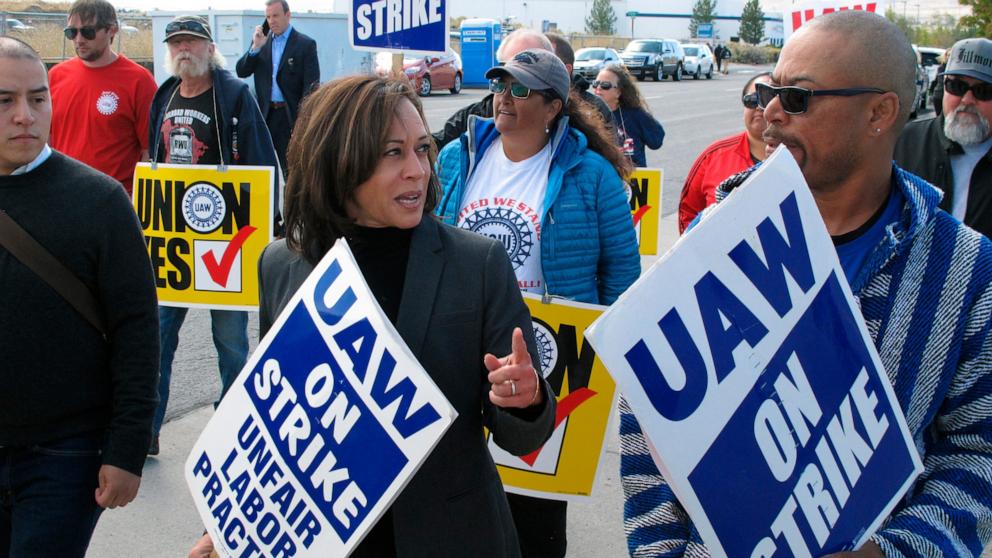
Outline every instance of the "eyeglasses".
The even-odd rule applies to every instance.
[[[165,30],[167,35],[183,31],[187,31],[201,34],[209,36],[210,34],[199,21],[174,21],[167,24]]]
[[[796,86],[774,86],[762,83],[756,83],[756,92],[758,99],[758,106],[765,110],[769,103],[777,96],[780,100],[782,108],[786,113],[793,115],[804,114],[808,109],[809,101],[812,96],[842,96],[847,97],[870,93],[883,94],[887,91],[876,88],[855,88],[812,90]]]
[[[986,83],[980,83],[970,84],[962,79],[947,77],[944,82],[945,91],[957,97],[962,97],[966,95],[970,90],[977,101],[987,101],[992,100],[992,84]]]
[[[66,38],[73,41],[80,33],[85,40],[94,40],[97,32],[102,29],[106,29],[106,26],[85,26],[80,28],[70,27],[66,27],[63,31]]]
[[[745,108],[754,110],[759,108],[759,101],[757,93],[751,93],[742,96],[742,102]]]
[[[613,82],[607,81],[601,81],[597,80],[592,82],[591,87],[595,89],[601,89],[607,91],[615,87],[618,88],[618,84],[614,84]]]
[[[509,90],[512,97],[519,99],[527,99],[533,91],[519,82],[514,82],[509,86]],[[499,79],[490,80],[489,89],[493,94],[504,94],[507,89],[507,83]]]

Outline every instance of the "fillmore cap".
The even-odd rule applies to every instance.
[[[992,84],[992,40],[985,38],[971,38],[959,41],[954,44],[943,75],[961,75],[971,77]]]
[[[543,49],[528,49],[519,53],[503,66],[497,66],[490,69],[485,73],[485,78],[492,79],[509,75],[528,88],[535,90],[542,90],[551,89],[567,105],[570,85],[570,78],[564,63],[551,52]]]
[[[199,16],[191,15],[184,15],[177,17],[167,24],[165,40],[166,41],[175,36],[184,35],[188,35],[203,38],[212,41],[211,29],[207,20]]]

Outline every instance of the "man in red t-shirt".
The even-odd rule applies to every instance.
[[[115,8],[105,0],[76,0],[70,9],[65,35],[73,44],[77,56],[53,67],[49,73],[53,112],[50,146],[117,179],[130,195],[135,164],[148,158],[147,148],[150,105],[157,86],[149,71],[112,50],[111,44],[118,30]]]

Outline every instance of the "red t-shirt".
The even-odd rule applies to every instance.
[[[150,72],[119,54],[117,60],[105,67],[89,68],[78,58],[72,58],[53,67],[49,72],[49,77],[53,108],[50,142],[51,147],[119,180],[130,194],[135,164],[140,160],[141,151],[148,148],[148,131],[150,108],[157,86]]]
[[[752,159],[746,131],[742,133],[718,140],[709,146],[699,155],[689,173],[681,193],[679,207],[679,229],[680,235],[702,210],[715,202],[715,188],[726,179],[753,166],[756,162]]]

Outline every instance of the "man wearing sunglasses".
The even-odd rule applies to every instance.
[[[129,194],[132,188],[132,179],[136,162],[148,159],[148,112],[157,86],[150,72],[112,49],[113,40],[119,28],[115,8],[106,0],[77,0],[70,8],[64,35],[72,44],[77,56],[56,65],[49,72],[53,109],[51,147],[118,179]]]
[[[943,80],[942,114],[938,117],[910,123],[903,132],[895,149],[895,159],[897,163],[943,190],[941,208],[986,236],[992,236],[992,125],[992,41],[984,37],[961,40],[955,44],[947,61],[945,70],[938,79]]]
[[[895,144],[913,108],[916,58],[904,34],[883,16],[852,9],[816,17],[788,39],[773,73],[771,86],[758,84],[759,102],[768,125],[763,135],[770,153],[784,145],[797,162],[813,196],[905,418],[925,469],[864,546],[833,557],[979,556],[989,540],[992,511],[992,410],[992,243],[939,209],[939,191],[891,162]],[[633,414],[621,416],[621,473],[626,493],[625,524],[631,556],[703,556],[708,554],[696,528],[655,467]],[[778,555],[787,555],[793,532],[785,520],[772,527]],[[741,180],[732,177],[718,188],[717,200],[724,199]],[[808,510],[789,517],[799,529],[809,529]],[[831,506],[836,506],[828,492],[820,492]]]

